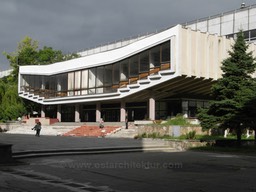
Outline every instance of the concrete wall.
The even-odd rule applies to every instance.
[[[140,135],[144,133],[150,134],[155,133],[159,133],[160,136],[167,135],[173,136],[174,128],[174,126],[170,126],[156,125],[140,125],[138,128],[138,135]],[[199,135],[208,135],[208,132],[204,132],[200,126],[184,126],[180,127],[180,135],[185,135],[190,132],[192,131],[196,131],[196,134]]]
[[[232,34],[239,32],[241,29],[245,31],[247,30],[251,30],[256,28],[256,9],[255,4],[254,6],[236,10],[231,12],[224,13],[206,18],[196,20],[189,23],[185,24],[184,25],[194,30],[199,30],[202,32],[208,32],[211,34],[225,35]]]
[[[195,31],[190,29],[180,28],[179,45],[179,51],[178,60],[180,72],[181,75],[185,75],[189,77],[194,76],[198,77],[198,78],[202,77],[207,79],[211,78],[215,80],[221,77],[222,73],[221,69],[222,61],[228,57],[229,57],[228,51],[232,49],[232,45],[236,42],[232,38],[228,39],[223,36],[213,35],[208,34],[210,33],[202,33],[199,31]],[[256,55],[256,45],[250,42],[248,51],[252,51],[254,58]],[[256,77],[256,72],[253,76]]]

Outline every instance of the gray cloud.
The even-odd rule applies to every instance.
[[[163,29],[174,25],[232,10],[239,8],[242,0],[221,0],[216,1],[210,0],[181,0],[177,1],[163,0],[130,0],[128,1],[120,0],[28,0],[0,0],[0,52],[11,52],[15,51],[18,42],[22,40],[26,35],[38,41],[40,46],[50,46],[56,49],[61,50],[65,53],[74,52],[102,44],[145,33]],[[2,54],[0,56],[0,70],[9,68],[9,64]],[[252,5],[256,1],[252,0],[243,1],[248,5]]]

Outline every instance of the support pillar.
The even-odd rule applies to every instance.
[[[76,104],[75,107],[75,122],[80,122],[80,117],[79,104]]]
[[[57,105],[57,118],[59,121],[60,123],[61,121],[61,105]]]
[[[43,105],[41,105],[41,118],[45,118],[45,106]]]
[[[125,105],[125,101],[121,101],[120,115],[120,122],[125,122],[126,114]]]
[[[101,120],[101,105],[102,104],[98,103],[96,105],[96,122],[100,122]]]
[[[155,120],[155,100],[152,96],[149,100],[149,116],[150,120]]]

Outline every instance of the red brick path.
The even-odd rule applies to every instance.
[[[102,129],[98,127],[100,126],[89,126],[85,125],[87,126],[82,126],[66,133],[62,135],[65,136],[82,136],[99,137],[106,136],[108,134],[118,129],[120,127],[110,126],[106,126]]]

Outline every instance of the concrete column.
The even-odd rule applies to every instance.
[[[150,120],[155,120],[155,100],[152,96],[149,100],[149,111],[148,109],[149,113],[149,116]]]
[[[101,118],[101,105],[102,104],[98,103],[96,105],[96,122],[100,122]]]
[[[41,105],[41,117],[44,118],[45,118],[45,106],[43,105]]]
[[[61,121],[61,105],[57,105],[57,118],[59,121],[60,123]]]
[[[126,113],[125,106],[125,102],[123,101],[121,101],[120,115],[120,122],[125,122]]]
[[[75,122],[80,122],[80,117],[79,104],[76,104],[75,107]]]

